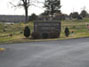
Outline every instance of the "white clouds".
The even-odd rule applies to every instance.
[[[80,8],[83,8],[85,5],[86,7],[87,12],[89,9],[89,5],[88,7],[89,0],[61,0],[61,5],[62,5],[61,9],[63,13],[68,13],[68,14],[73,11],[74,8],[74,11],[78,11],[79,13],[82,9]],[[23,8],[19,9],[14,10],[16,9],[15,8],[11,8],[11,4],[10,6],[9,2],[12,2],[16,4],[16,2],[17,4],[19,0],[2,0],[2,2],[0,2],[0,14],[18,14],[23,15],[24,13],[24,12]],[[34,13],[39,14],[44,11],[43,10],[42,8],[38,8],[33,6],[31,8],[30,6],[29,13],[29,14]],[[39,6],[40,6],[40,4],[36,4]],[[38,1],[42,1],[44,0],[40,0]],[[41,6],[42,6],[42,5],[41,4]]]
[[[88,9],[89,7],[88,5],[89,1],[89,0],[84,1],[86,0],[61,0],[62,8],[61,8],[64,13],[68,13],[68,14],[73,11],[77,11],[80,12],[85,5],[86,9]]]

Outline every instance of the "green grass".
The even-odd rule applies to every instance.
[[[22,35],[24,34],[20,32],[23,32],[25,26],[29,26],[31,30],[32,33],[34,26],[33,22],[29,22],[28,24],[21,23],[15,24],[6,24],[0,23],[0,43],[9,43],[22,42],[37,41],[44,41],[44,39],[33,40],[29,38],[30,39],[24,39],[26,38]],[[61,26],[61,34],[60,38],[52,39],[46,39],[46,41],[49,40],[56,40],[65,39],[76,38],[85,37],[89,37],[89,29],[87,28],[87,24],[89,24],[89,18],[85,18],[82,20],[69,20],[61,21],[62,25]],[[67,27],[68,27],[70,31],[70,34],[71,33],[69,37],[65,37],[64,31],[66,26]],[[73,35],[71,32],[74,31]],[[11,34],[14,36],[9,36]],[[5,29],[5,33],[4,31]]]
[[[69,20],[65,21],[67,20],[63,21],[62,20],[62,25],[61,38],[65,37],[64,34],[65,27],[68,27],[71,33],[73,31],[75,32],[72,34],[70,34],[69,38],[73,38],[82,37],[89,37],[89,29],[87,28],[87,24],[89,24],[89,18],[85,18],[82,20]]]

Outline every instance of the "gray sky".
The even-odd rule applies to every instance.
[[[64,14],[65,13],[69,14],[70,12],[77,11],[80,13],[80,11],[84,9],[87,10],[88,14],[89,12],[89,7],[88,3],[89,5],[89,0],[61,0],[61,7],[62,5],[61,10]],[[7,14],[14,15],[24,15],[24,9],[22,8],[18,8],[12,7],[11,3],[10,5],[9,2],[14,2],[12,3],[17,4],[19,0],[2,0],[0,3],[0,14],[4,15],[3,14],[9,15]],[[42,5],[43,4],[37,4],[37,6],[41,6],[40,7],[36,7],[32,6],[29,8],[29,15],[33,13],[39,14],[43,12],[44,10],[44,8],[40,8]],[[38,0],[41,1],[45,1],[43,0]]]

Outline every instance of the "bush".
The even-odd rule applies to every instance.
[[[43,33],[42,36],[42,38],[47,39],[49,37],[48,33]]]
[[[59,33],[55,32],[51,32],[53,33],[50,33],[50,38],[58,38],[59,37]]]
[[[10,37],[14,36],[12,35],[14,34],[9,34]]]
[[[40,38],[40,34],[37,32],[33,32],[32,35],[31,35],[33,39],[39,39]]]
[[[26,26],[24,30],[24,35],[27,39],[30,35],[30,30],[28,26]]]
[[[80,16],[77,17],[78,20],[82,20],[83,18]]]
[[[37,19],[39,17],[37,15],[33,13],[29,18],[29,21],[33,21]]]
[[[66,27],[65,30],[65,36],[68,37],[70,33],[69,30],[70,29]]]

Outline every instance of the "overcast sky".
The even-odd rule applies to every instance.
[[[89,0],[61,0],[61,7],[62,5],[61,10],[64,14],[65,13],[69,14],[71,12],[76,11],[80,13],[80,11],[84,9],[87,10],[88,14],[89,12]],[[19,0],[2,0],[0,3],[0,14],[4,15],[2,14],[9,15],[7,14],[14,15],[24,15],[24,9],[22,8],[18,8],[12,7],[12,5],[8,2],[14,2],[12,3],[17,4]],[[32,6],[29,8],[29,15],[33,13],[39,14],[43,12],[44,10],[44,8],[41,8],[41,6],[44,6],[41,4],[37,4],[37,6],[40,6],[38,7]],[[43,0],[38,0],[41,1],[45,1]]]

